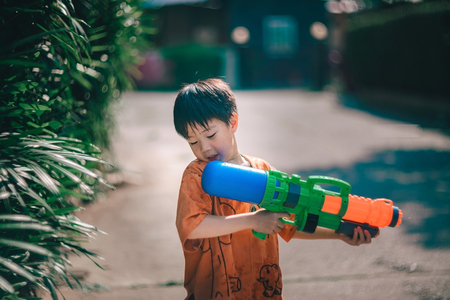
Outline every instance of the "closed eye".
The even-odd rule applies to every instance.
[[[197,144],[197,140],[196,142],[191,142],[188,144],[193,145]]]
[[[209,136],[207,136],[207,138],[211,138],[215,136],[217,132]]]

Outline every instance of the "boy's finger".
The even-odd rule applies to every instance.
[[[352,238],[352,242],[356,245],[357,243],[358,238],[359,240],[359,233],[357,228],[354,228],[354,233]]]
[[[281,213],[277,213],[277,215],[279,218],[283,218],[288,219],[292,216],[288,213],[286,212],[279,212]]]
[[[371,242],[371,236],[368,230],[366,230],[364,231],[365,239],[365,243],[370,244]]]
[[[355,234],[354,237],[355,246],[356,245],[358,246],[365,242],[366,237],[361,227],[357,227],[355,230],[357,234]],[[356,238],[355,236],[356,235]]]
[[[359,237],[359,244],[361,244],[365,243],[367,238],[366,234],[364,230],[361,229],[363,228],[358,227]]]

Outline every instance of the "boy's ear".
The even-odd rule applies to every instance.
[[[230,128],[231,128],[233,133],[235,133],[238,127],[239,119],[238,115],[237,113],[233,113],[231,117],[230,118]]]

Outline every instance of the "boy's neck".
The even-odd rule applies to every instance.
[[[237,155],[237,160],[233,162],[233,163],[244,166],[251,166],[250,162],[241,154],[239,153],[238,157]]]
[[[246,166],[250,166],[250,164],[248,160],[241,154],[238,152],[236,156],[235,156],[231,159],[226,161],[226,162],[239,165]]]
[[[251,167],[251,163],[241,154],[240,155],[242,161],[241,165]]]

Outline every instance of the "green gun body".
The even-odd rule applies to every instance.
[[[364,230],[368,230],[372,237],[376,235],[380,227],[390,226],[395,227],[401,223],[402,213],[398,208],[393,206],[391,200],[383,199],[371,199],[350,195],[351,186],[346,182],[335,178],[323,176],[309,176],[305,182],[300,176],[295,174],[290,177],[285,173],[274,170],[265,171],[221,162],[211,162],[205,167],[202,177],[202,187],[209,194],[221,197],[258,204],[262,208],[275,212],[285,212],[295,215],[295,220],[281,219],[287,224],[294,225],[298,231],[314,233],[318,226],[328,228],[352,237],[354,228],[359,227]],[[330,191],[322,188],[319,184],[325,184],[339,187],[339,192]],[[263,238],[263,234],[257,234],[258,237]]]
[[[266,190],[262,201],[260,207],[271,211],[278,212],[284,211],[295,215],[295,221],[285,220],[286,224],[291,224],[296,226],[297,230],[312,233],[314,232],[317,226],[325,227],[335,230],[339,229],[343,215],[345,214],[348,204],[348,196],[351,188],[349,184],[341,180],[322,176],[311,176],[305,181],[301,180],[301,177],[295,174],[290,177],[286,174],[278,171],[270,170],[268,173],[268,178]],[[333,214],[322,211],[326,195],[329,195],[341,197],[342,201],[341,209],[338,214]],[[320,183],[334,185],[342,188],[340,193],[324,190],[318,184]]]

